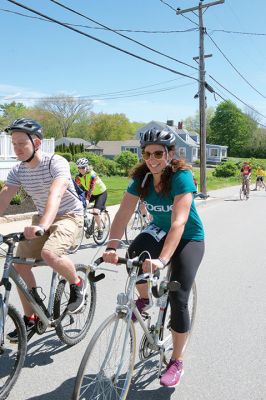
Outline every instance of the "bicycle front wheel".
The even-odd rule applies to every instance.
[[[75,384],[72,400],[82,399],[83,400],[122,400],[126,399],[134,369],[135,356],[136,352],[136,344],[135,329],[132,321],[128,322],[124,317],[114,314],[105,320],[95,334],[89,344],[84,355],[79,368]]]
[[[125,237],[128,244],[130,244],[138,235],[142,230],[143,228],[143,219],[140,212],[139,211],[135,211],[132,216],[126,227],[125,232]]]
[[[110,220],[110,216],[107,210],[103,210],[100,215],[101,219],[102,229],[102,235],[99,236],[99,230],[96,223],[95,222],[95,227],[93,235],[93,240],[94,238],[95,243],[99,245],[104,244],[108,237],[110,232],[110,227],[111,223]]]
[[[21,317],[20,313],[11,305],[9,305],[7,317],[5,321],[4,330],[3,334],[0,332],[0,399],[6,399],[17,379],[23,366],[27,350],[27,341],[25,324]],[[13,330],[16,329],[18,334],[18,342],[11,342],[4,336]],[[2,308],[0,311],[0,318],[3,319]]]
[[[85,290],[86,292],[84,305],[80,311],[74,314],[67,314],[56,328],[56,332],[61,341],[70,346],[72,346],[80,342],[86,335],[91,325],[95,313],[96,301],[96,285],[88,279],[88,272],[86,266],[79,263],[76,267],[77,273],[85,283],[86,287]],[[60,317],[67,306],[70,296],[69,283],[63,278],[59,283],[56,291],[54,305],[54,320]]]

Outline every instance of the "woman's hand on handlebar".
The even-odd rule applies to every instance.
[[[143,262],[142,267],[143,272],[148,273],[152,272],[153,274],[156,270],[164,268],[163,267],[162,262],[158,259],[147,259]]]
[[[119,263],[118,262],[118,255],[117,255],[115,250],[105,250],[105,251],[102,256],[104,261],[108,263],[115,264]]]

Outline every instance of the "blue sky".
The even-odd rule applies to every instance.
[[[37,97],[65,94],[76,96],[87,96],[93,100],[93,112],[124,113],[132,121],[148,122],[152,119],[162,121],[172,119],[176,122],[194,114],[198,108],[198,101],[193,98],[198,89],[198,81],[184,77],[137,59],[58,25],[37,19],[27,18],[3,10],[21,13],[30,16],[37,16],[5,0],[0,0],[1,63],[0,86],[0,102],[20,101],[31,106]],[[204,15],[204,23],[209,36],[205,36],[205,53],[214,55],[206,60],[206,81],[225,98],[233,100],[241,109],[246,110],[245,106],[213,81],[210,75],[243,101],[265,116],[258,115],[259,121],[266,126],[266,1],[225,0],[225,3],[208,8]],[[61,0],[61,3],[112,29],[138,31],[149,31],[149,33],[129,32],[122,33],[158,51],[197,68],[197,64],[192,58],[198,55],[199,37],[196,24],[181,16],[177,16],[174,10],[178,7],[182,9],[198,5],[198,0],[137,0],[133,1],[119,0]],[[86,25],[92,28],[75,27],[92,36],[178,72],[197,78],[197,70],[155,53],[109,31],[100,29],[98,25],[62,8],[48,0],[21,0],[21,3],[53,18],[69,24]],[[229,64],[211,40],[212,38],[220,49],[233,65],[260,94],[250,87]],[[207,92],[207,106],[216,106],[222,99]],[[197,16],[192,13],[183,14],[193,21],[198,22]],[[254,33],[249,35],[221,32],[222,31]],[[152,31],[165,31],[169,33],[150,33]],[[185,30],[187,32],[168,32]]]

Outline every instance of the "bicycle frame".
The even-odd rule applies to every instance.
[[[57,320],[51,319],[56,286],[56,280],[58,275],[54,270],[52,273],[49,296],[49,300],[47,310],[50,317],[47,316],[41,306],[37,303],[35,299],[28,289],[27,285],[21,276],[14,268],[13,264],[24,264],[37,266],[46,265],[43,261],[36,261],[35,259],[15,257],[13,255],[15,244],[11,242],[8,246],[8,250],[5,261],[4,266],[3,276],[0,285],[4,286],[5,289],[3,297],[0,293],[0,307],[4,310],[3,315],[3,321],[0,321],[0,332],[2,332],[3,327],[7,314],[9,299],[10,294],[12,285],[9,280],[10,277],[13,281],[21,291],[36,314],[37,314],[45,329],[49,326],[53,326],[54,327],[62,321],[64,314],[62,314]]]
[[[134,299],[134,290],[137,282],[144,279],[148,279],[148,285],[149,289],[148,293],[149,297],[149,304],[151,308],[153,304],[153,300],[151,292],[151,286],[155,279],[151,274],[143,274],[139,276],[137,274],[138,267],[133,266],[129,277],[129,281],[127,289],[125,293],[119,293],[117,296],[117,300],[116,313],[119,315],[126,314],[127,322],[127,328],[124,340],[123,347],[124,348],[128,338],[132,314],[134,313],[150,345],[150,348],[155,351],[159,351],[160,355],[158,373],[158,377],[160,377],[165,347],[164,346],[168,339],[168,337],[160,341],[160,336],[162,325],[164,312],[167,305],[168,291],[159,298],[159,311],[153,335],[150,332],[148,327],[136,306]],[[123,366],[124,360],[124,351],[121,362],[117,369],[116,376],[118,377]],[[170,274],[170,270],[168,269],[166,277],[162,280],[166,280]],[[112,338],[110,341],[110,348],[112,345]],[[115,332],[116,328],[115,326],[113,332]]]

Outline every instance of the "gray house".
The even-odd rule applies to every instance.
[[[183,128],[182,122],[179,122],[177,126],[175,125],[173,120],[169,120],[165,123],[157,121],[152,121],[138,129],[136,133],[136,138],[139,139],[140,133],[153,128],[160,129],[158,130],[167,129],[175,133],[177,139],[176,150],[176,157],[186,159],[189,163],[193,163],[199,159],[200,153],[200,138],[197,132],[191,132]],[[213,164],[220,163],[222,159],[227,157],[227,146],[214,145],[210,144],[206,144],[206,161]]]
[[[65,137],[63,138],[61,138],[55,141],[55,146],[62,145],[60,144],[65,144],[66,147],[69,147],[70,144],[76,145],[79,144],[83,144],[84,146],[84,150],[86,150],[86,152],[90,152],[95,154],[98,155],[103,155],[103,149],[98,146],[95,145],[90,142],[85,140],[81,138]]]

